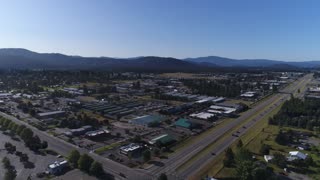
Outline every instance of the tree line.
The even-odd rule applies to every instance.
[[[93,160],[94,159],[87,154],[85,154],[81,155],[78,150],[72,150],[69,154],[67,158],[69,163],[73,168],[77,168],[84,172],[89,174],[90,175],[98,177],[98,178],[109,179],[109,177],[107,177],[105,172],[101,163],[98,162]]]
[[[1,130],[10,130],[10,133],[13,135],[18,135],[24,142],[26,147],[35,152],[40,150],[41,149],[45,149],[48,147],[48,143],[45,141],[41,141],[39,137],[36,135],[34,135],[33,131],[29,128],[28,128],[24,125],[19,125],[12,121],[8,119],[1,117],[0,118],[0,122]]]
[[[274,125],[293,127],[307,129],[313,131],[319,131],[320,123],[320,100],[316,99],[310,99],[302,100],[298,98],[292,97],[291,99],[285,102],[278,113],[271,118],[269,120],[269,124]]]
[[[16,178],[17,174],[17,173],[14,166],[12,165],[11,164],[10,160],[6,157],[5,156],[2,160],[3,166],[6,171],[5,172],[4,176],[4,180],[14,180]]]
[[[200,94],[204,94],[210,96],[215,96],[232,97],[236,97],[240,95],[242,89],[240,83],[234,80],[218,80],[212,81],[205,79],[199,79],[196,81],[192,79],[185,79],[181,81],[185,84],[184,85],[191,89],[194,93]]]
[[[242,142],[241,139],[237,142],[236,146],[236,150],[235,151],[230,148],[229,148],[225,151],[224,156],[223,165],[226,167],[231,168],[235,168],[236,172],[236,178],[242,180],[255,180],[266,179],[266,180],[270,179],[270,180],[275,178],[273,171],[273,170],[256,162],[255,159],[250,151],[244,147]]]

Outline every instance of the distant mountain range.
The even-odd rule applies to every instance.
[[[0,49],[0,69],[7,69],[11,68],[18,69],[57,69],[66,70],[75,69],[73,70],[82,69],[91,70],[89,69],[105,70],[138,71],[164,72],[163,71],[169,72],[180,71],[182,72],[187,71],[210,71],[225,68],[282,68],[286,69],[309,68],[313,68],[320,67],[320,61],[290,62],[261,59],[239,60],[213,56],[195,58],[179,59],[167,57],[154,57],[150,56],[146,57],[124,58],[94,57],[71,56],[55,53],[37,53],[24,49],[9,48],[5,49]]]
[[[296,62],[272,60],[264,59],[242,59],[240,60],[221,57],[215,56],[208,56],[208,57],[188,58],[183,60],[185,60],[190,62],[201,63],[209,63],[213,65],[225,67],[264,67],[281,66],[285,67],[285,66],[289,67],[289,66],[293,67],[302,68],[313,68],[320,67],[320,61],[306,61]]]

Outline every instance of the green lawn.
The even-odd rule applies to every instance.
[[[286,154],[290,151],[296,150],[294,148],[277,144],[274,139],[279,131],[279,127],[277,126],[267,125],[262,128],[257,134],[250,132],[245,136],[241,138],[245,145],[245,147],[255,154],[256,158],[261,161],[264,161],[263,156],[259,151],[263,144],[267,144],[271,146],[271,150],[270,154],[277,152],[284,154]],[[222,162],[223,158],[220,158],[220,161],[216,162],[217,164],[221,164],[219,172],[217,169],[212,169],[208,174],[214,176],[218,178],[233,178],[235,170],[231,168],[227,168],[223,167]],[[311,151],[302,151],[311,156],[317,165],[313,167],[308,167],[313,173],[307,175],[314,179],[320,179],[320,157],[317,152]],[[272,167],[275,172],[279,172],[283,171],[283,170],[274,165],[269,163],[268,166]],[[220,166],[216,165],[213,167],[216,168]],[[318,147],[319,153],[320,151],[320,147]],[[285,130],[290,129],[288,128],[284,128]],[[300,131],[306,131],[305,129]],[[251,140],[250,137],[254,137]],[[255,130],[257,128],[252,128]],[[233,149],[235,149],[234,147],[233,145]]]
[[[93,151],[97,154],[101,154],[106,151],[114,148],[123,144],[123,142],[117,142],[115,143],[101,147]]]

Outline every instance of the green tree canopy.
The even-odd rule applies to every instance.
[[[74,167],[76,168],[78,165],[78,161],[80,157],[80,153],[76,150],[72,150],[69,154],[67,158],[69,163]]]
[[[235,161],[234,153],[233,152],[231,148],[228,148],[225,153],[225,156],[223,162],[224,166],[229,167],[233,166],[232,165]]]
[[[102,177],[105,173],[101,163],[95,161],[95,162],[92,163],[90,169],[90,174],[95,176],[98,177]]]
[[[145,162],[149,161],[151,158],[151,152],[148,150],[147,150],[143,152],[143,158]]]
[[[166,174],[163,173],[162,172],[158,178],[158,180],[167,180],[168,179]]]
[[[84,154],[79,158],[78,163],[78,168],[81,170],[86,172],[90,172],[90,168],[92,163],[93,163],[94,160],[88,155],[86,154]]]

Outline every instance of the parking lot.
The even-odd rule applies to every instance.
[[[12,139],[10,136],[2,134],[4,132],[0,132],[0,149],[1,149],[0,153],[0,157],[1,161],[4,157],[8,157],[10,159],[11,163],[15,168],[17,172],[17,178],[15,179],[25,179],[29,176],[31,176],[33,180],[34,179],[40,179],[36,177],[36,173],[40,173],[45,171],[47,166],[48,165],[59,159],[54,155],[47,154],[45,155],[36,154],[28,149],[24,144],[22,141],[17,141]],[[29,158],[29,160],[34,166],[34,168],[25,168],[23,164],[20,162],[19,157],[14,154],[8,154],[6,150],[4,150],[4,143],[9,142],[15,146],[16,146],[16,150],[21,152],[27,154]],[[0,175],[6,174],[4,168],[1,168],[0,167]],[[2,167],[2,163],[1,162],[1,167]],[[1,176],[0,179],[2,178]]]

